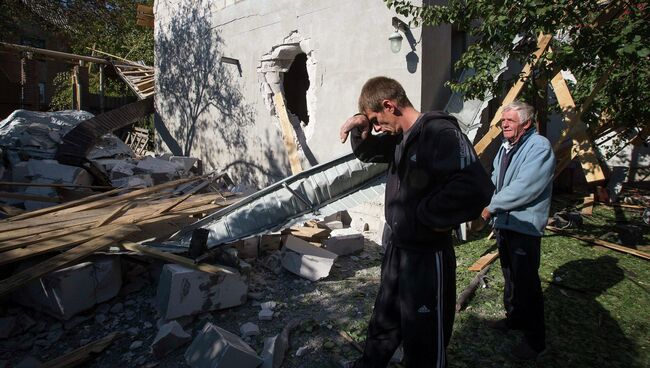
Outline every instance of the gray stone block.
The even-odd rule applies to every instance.
[[[338,255],[347,255],[362,250],[364,245],[364,236],[355,230],[349,228],[347,229],[341,229],[332,231],[329,238],[324,240],[323,244],[325,249]]]
[[[190,345],[185,353],[185,360],[192,368],[257,368],[262,362],[253,349],[248,345],[238,336],[216,326],[208,322]]]
[[[328,276],[332,266],[337,256],[336,254],[324,249],[314,246],[303,240],[293,236],[289,235],[286,239],[282,257],[282,266],[289,271],[297,275],[312,281],[316,281],[320,279]]]
[[[89,262],[85,262],[53,272],[39,279],[29,283],[14,294],[17,302],[27,307],[35,309],[61,319],[66,320],[83,311],[90,309],[96,304],[114,297],[118,293],[121,286],[121,270],[119,257],[98,257]]]
[[[217,274],[212,274],[173,264],[168,264],[163,267],[160,278],[157,294],[157,308],[162,318],[166,320],[237,306],[245,303],[249,286],[242,280],[240,273],[233,269],[224,267],[224,272]]]
[[[177,321],[172,321],[161,326],[151,346],[154,357],[160,359],[174,350],[188,343],[191,339],[191,335],[187,333]]]

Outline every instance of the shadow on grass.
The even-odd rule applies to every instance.
[[[471,312],[462,312],[456,316],[456,325],[449,350],[450,367],[544,367],[617,367],[640,368],[645,366],[641,359],[637,342],[627,337],[611,313],[602,306],[598,298],[624,279],[624,271],[617,265],[618,259],[608,256],[602,256],[596,259],[582,259],[568,262],[555,269],[554,277],[558,278],[546,288],[544,294],[548,352],[536,361],[528,362],[517,361],[509,355],[510,349],[523,334],[514,331],[506,333],[491,330],[485,327],[483,318]]]

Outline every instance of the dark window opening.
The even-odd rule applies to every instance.
[[[307,56],[305,53],[301,53],[296,56],[289,69],[285,74],[283,85],[285,93],[285,97],[287,102],[287,109],[299,117],[299,118],[303,123],[308,124],[309,122],[309,117],[306,97],[306,93],[310,85],[309,77],[307,71]]]

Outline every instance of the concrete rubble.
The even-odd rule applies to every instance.
[[[229,308],[243,304],[246,300],[248,289],[239,272],[233,269],[225,268],[222,273],[215,275],[174,264],[166,264],[162,270],[156,297],[158,310],[162,318],[168,320],[215,310]]]
[[[290,235],[286,239],[283,249],[282,266],[289,271],[299,276],[307,279],[311,281],[315,281],[328,276],[331,268],[337,257],[336,254],[324,249],[314,246],[303,240]]]
[[[363,249],[364,239],[363,235],[355,230],[350,228],[346,229],[340,229],[334,230],[330,233],[330,237],[322,242],[325,249],[340,256],[354,253]]]
[[[95,305],[110,299],[117,295],[122,284],[120,259],[116,257],[98,257],[93,260],[55,271],[40,279],[31,282],[14,293],[14,300],[20,304],[40,311],[63,320],[68,320],[77,314],[91,308]]]
[[[172,321],[161,326],[151,345],[152,353],[156,359],[160,359],[174,350],[182,346],[191,341],[191,335],[187,333],[177,321]]]
[[[185,360],[191,367],[200,368],[254,368],[259,366],[262,362],[253,349],[238,336],[218,327],[213,324],[208,322],[194,340],[185,352]]]

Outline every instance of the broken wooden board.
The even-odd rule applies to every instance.
[[[331,230],[327,228],[320,228],[301,226],[303,227],[293,227],[283,230],[282,233],[284,235],[290,234],[297,237],[310,242],[319,242],[329,237]]]
[[[66,354],[44,363],[41,368],[64,368],[77,366],[91,358],[93,354],[98,354],[105,350],[117,337],[121,336],[119,332],[114,332],[100,339],[85,345]]]
[[[553,36],[549,34],[540,34],[537,41],[537,49],[533,56],[533,60],[524,66],[519,78],[504,98],[501,105],[495,114],[490,124],[488,132],[484,135],[474,147],[476,152],[479,157],[482,157],[484,152],[494,139],[498,137],[501,133],[501,128],[497,125],[500,120],[504,106],[514,101],[520,93],[526,82],[530,77],[534,67],[539,61],[543,53],[546,51]]]
[[[284,97],[282,93],[275,93],[273,99],[277,115],[278,115],[280,122],[284,144],[287,150],[292,174],[296,174],[302,172],[302,169],[298,152],[297,145],[294,138],[293,127],[290,121],[284,101]]]
[[[482,270],[490,264],[494,262],[499,256],[498,250],[490,253],[486,254],[481,257],[473,264],[468,268],[469,271],[473,271],[477,272]]]
[[[3,295],[23,285],[32,280],[37,279],[51,272],[73,264],[89,256],[95,252],[116,243],[129,234],[139,230],[138,226],[128,225],[123,225],[117,229],[85,243],[80,244],[74,248],[24,270],[0,281],[0,295]]]
[[[178,264],[186,267],[205,272],[214,274],[225,273],[230,274],[237,273],[237,271],[227,267],[221,266],[216,266],[211,264],[203,263],[196,264],[194,261],[188,258],[165,252],[138,244],[129,242],[124,242],[120,245],[125,249],[145,255],[154,258],[168,262]]]
[[[459,295],[456,302],[456,312],[459,312],[464,309],[467,304],[474,294],[476,290],[479,286],[482,280],[490,269],[491,265],[488,265],[474,277],[470,283]]]
[[[80,244],[117,230],[122,225],[112,225],[97,229],[92,229],[74,233],[58,238],[40,242],[23,248],[10,250],[0,253],[0,265],[3,265],[15,262],[42,254],[72,247],[76,245]]]
[[[546,229],[550,230],[550,231],[570,237],[592,244],[608,248],[614,250],[632,255],[648,260],[650,260],[650,254],[634,249],[623,246],[622,245],[591,237],[574,234],[565,230],[550,226],[547,226]]]
[[[589,196],[587,196],[583,198],[583,202],[581,210],[581,214],[584,215],[592,215],[593,211],[594,203],[594,195],[592,194]]]
[[[564,78],[560,72],[552,78],[551,83],[559,104],[563,111],[567,128],[563,130],[554,148],[554,152],[558,150],[560,146],[567,138],[571,138],[573,143],[571,154],[571,159],[567,160],[566,158],[557,165],[556,170],[556,175],[564,169],[573,158],[577,156],[579,159],[587,182],[590,183],[606,180],[595,152],[593,144],[588,136],[586,124],[581,120],[580,115]]]

